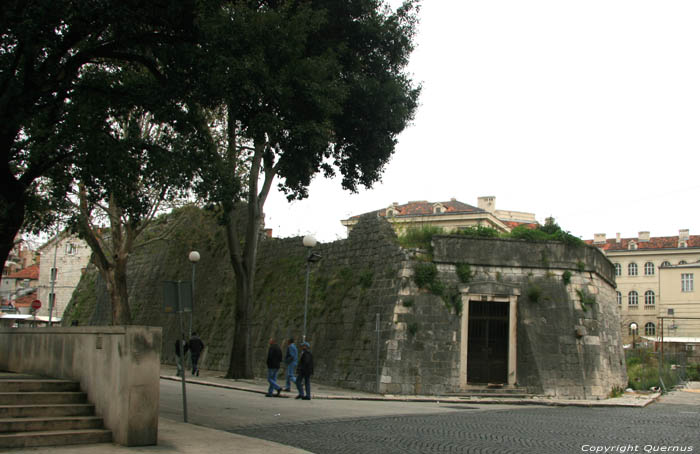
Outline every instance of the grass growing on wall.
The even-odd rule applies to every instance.
[[[399,245],[403,248],[420,248],[432,251],[431,242],[433,236],[446,233],[442,228],[428,225],[417,227],[410,227],[398,236]]]

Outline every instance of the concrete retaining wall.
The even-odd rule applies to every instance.
[[[0,328],[0,370],[41,375],[79,381],[82,389],[95,406],[97,415],[104,419],[105,426],[113,432],[113,438],[116,443],[128,446],[156,445],[157,441],[159,402],[159,378],[162,331],[160,327],[130,326],[114,327],[30,328],[14,329]]]

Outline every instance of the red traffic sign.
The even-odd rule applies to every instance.
[[[42,304],[40,300],[37,299],[32,301],[31,306],[32,309],[36,310],[40,309]]]

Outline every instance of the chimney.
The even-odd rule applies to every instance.
[[[495,206],[496,200],[495,196],[483,196],[478,198],[478,208],[482,209],[488,212],[493,213],[495,210]]]
[[[616,233],[616,243],[619,244],[621,243],[621,235],[618,231],[618,233]]]
[[[604,244],[606,241],[606,234],[604,233],[597,233],[595,234],[594,235],[594,244]]]
[[[456,198],[450,198],[451,203],[452,202],[456,202]]]
[[[639,242],[649,242],[650,240],[650,232],[648,231],[640,231],[638,235],[638,238]]]
[[[688,241],[689,239],[689,229],[680,229],[679,232],[679,241]]]

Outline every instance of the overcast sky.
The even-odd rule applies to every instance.
[[[314,179],[308,200],[288,203],[279,192],[271,193],[265,206],[266,224],[275,236],[286,237],[311,233],[324,242],[346,237],[340,219],[412,200],[445,201],[453,198],[476,206],[478,196],[496,196],[496,208],[534,212],[539,222],[552,215],[563,228],[588,240],[597,232],[634,238],[639,231],[650,231],[652,236],[677,235],[681,227],[700,235],[700,172],[700,1],[541,0],[423,0],[417,44],[408,70],[424,86],[419,109],[413,123],[400,135],[395,154],[386,167],[382,182],[355,195],[341,190],[339,180]]]

